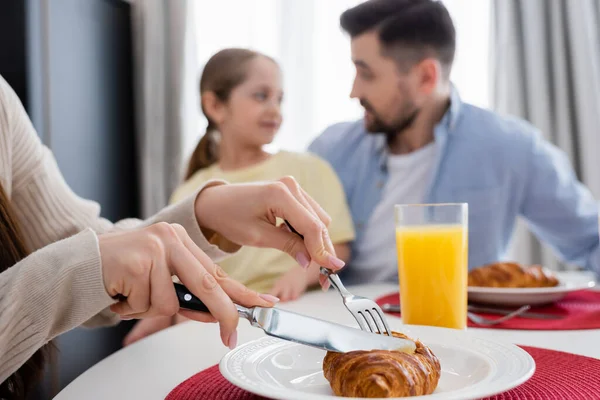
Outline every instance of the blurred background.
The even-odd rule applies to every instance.
[[[350,60],[349,40],[339,29],[340,12],[361,2],[352,0],[5,0],[0,3],[0,73],[19,94],[43,142],[51,148],[68,183],[79,195],[99,201],[105,218],[146,217],[163,207],[181,178],[183,167],[207,124],[199,112],[198,77],[203,65],[213,53],[225,47],[248,47],[275,57],[283,69],[286,97],[283,107],[284,123],[271,148],[301,151],[330,124],[362,117],[361,105],[348,97],[355,69]],[[457,54],[451,77],[464,101],[527,119],[540,128],[545,136],[567,152],[580,179],[600,198],[600,162],[597,155],[600,148],[600,0],[443,0],[453,17],[457,31]],[[58,368],[50,372],[34,398],[49,398],[54,380],[59,390],[92,365],[118,349],[129,324],[93,331],[78,329],[58,338]],[[556,269],[571,267],[561,264],[520,225],[510,252],[522,262],[537,262]]]

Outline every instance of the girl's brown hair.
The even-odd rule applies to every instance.
[[[247,76],[247,68],[248,62],[259,56],[266,57],[262,54],[251,50],[239,48],[228,48],[220,51],[211,57],[205,66],[200,81],[200,96],[207,92],[213,92],[222,103],[227,101],[233,89],[244,82]],[[218,161],[218,154],[217,141],[215,134],[217,129],[216,125],[207,114],[202,103],[202,110],[208,121],[208,125],[204,134],[191,156],[185,176],[186,180],[199,170],[208,167]]]
[[[27,247],[16,217],[11,206],[9,199],[2,185],[0,183],[0,274],[24,258],[30,253]],[[39,381],[42,376],[46,360],[50,355],[51,345],[47,345],[34,353],[32,357],[13,374],[0,384],[0,399],[25,399],[32,388]]]

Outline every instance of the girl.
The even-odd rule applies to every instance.
[[[220,51],[209,60],[204,69],[200,82],[201,108],[208,122],[206,132],[192,155],[186,175],[186,182],[177,189],[172,197],[172,201],[176,202],[187,196],[209,179],[222,179],[233,183],[270,180],[289,175],[294,177],[310,196],[316,200],[332,218],[329,232],[338,257],[346,261],[349,257],[349,243],[354,237],[353,226],[341,184],[332,168],[325,161],[310,154],[301,154],[283,151],[270,155],[263,147],[272,142],[282,122],[281,107],[283,96],[281,72],[276,62],[267,56],[250,50],[232,48]],[[308,272],[292,267],[295,263],[308,264],[306,259],[295,260],[281,251],[252,248],[244,248],[237,254],[221,263],[221,267],[233,278],[255,290],[266,291],[284,301],[295,299],[318,281],[318,265],[311,266]]]

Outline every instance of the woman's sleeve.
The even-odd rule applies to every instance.
[[[82,324],[115,302],[107,293],[104,284],[97,236],[92,230],[87,229],[67,239],[55,243],[35,252],[0,274],[0,383],[14,372],[40,348],[53,338]]]

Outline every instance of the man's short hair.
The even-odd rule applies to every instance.
[[[341,27],[353,38],[369,31],[376,31],[383,48],[383,55],[397,60],[400,67],[406,69],[428,57],[436,58],[443,67],[445,76],[449,77],[455,53],[456,34],[453,22],[446,8],[441,1],[431,0],[369,0],[343,12],[340,18]]]

